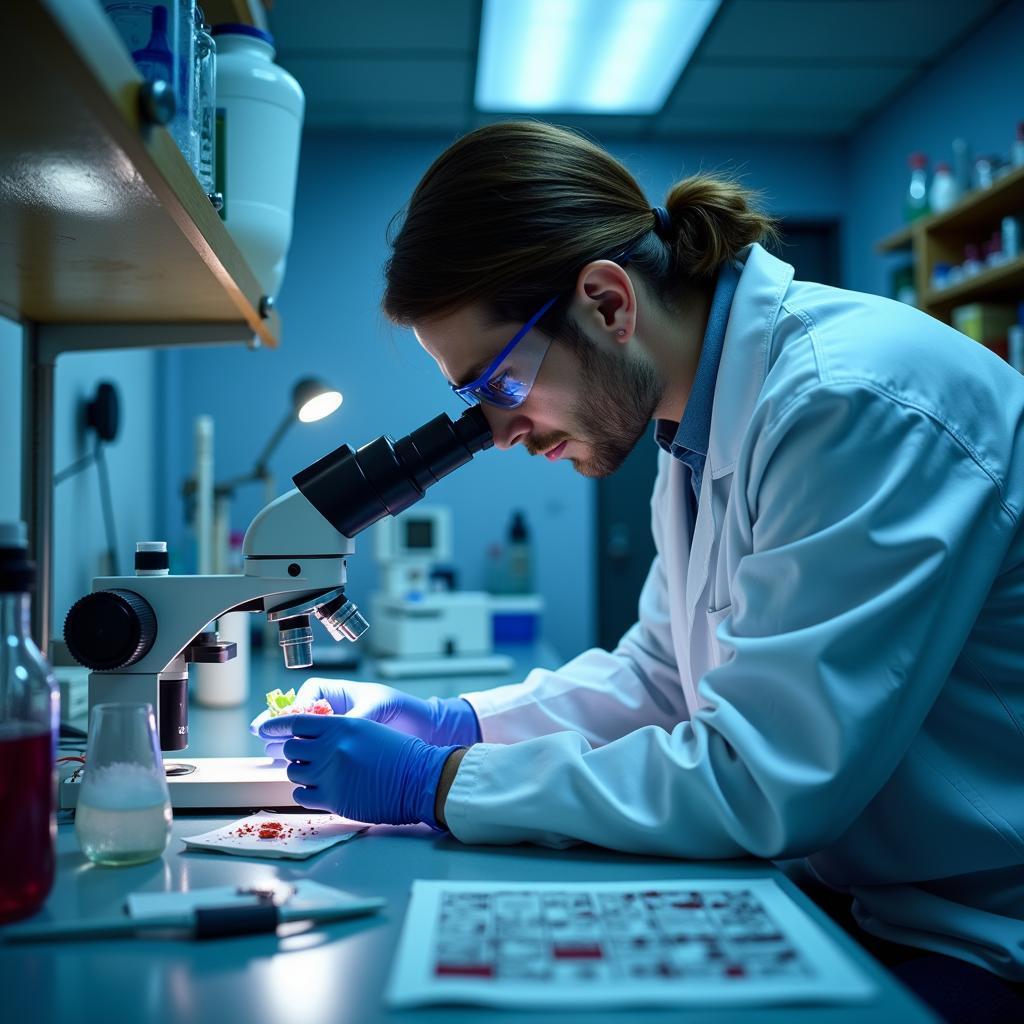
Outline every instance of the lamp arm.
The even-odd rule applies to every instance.
[[[231,498],[239,487],[266,479],[268,473],[265,467],[258,467],[252,471],[215,483],[214,488],[214,494],[218,497],[227,496]]]
[[[295,420],[295,410],[289,410],[285,415],[258,457],[250,479],[261,479],[267,475],[267,461]]]

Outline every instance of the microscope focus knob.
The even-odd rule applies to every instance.
[[[69,652],[81,665],[96,670],[109,670],[126,667],[139,661],[149,652],[157,636],[157,620],[151,605],[139,594],[126,590],[96,591],[83,597],[70,608],[65,621],[64,636]]]

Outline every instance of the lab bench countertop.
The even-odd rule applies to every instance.
[[[363,896],[384,897],[386,908],[373,915],[290,934],[286,925],[278,934],[203,941],[138,938],[0,946],[3,1019],[41,1024],[234,1024],[237,1020],[252,1024],[356,1024],[415,1020],[430,1024],[498,1016],[502,1022],[581,1024],[585,1021],[764,1022],[768,1024],[934,1023],[935,1018],[767,861],[709,863],[627,856],[585,846],[556,851],[532,847],[471,847],[422,826],[380,826],[305,861],[287,862],[185,851],[181,838],[227,823],[230,818],[176,815],[171,842],[161,859],[127,869],[91,866],[79,849],[72,823],[58,829],[56,883],[39,920],[70,920],[121,914],[126,895],[134,891],[175,891],[220,885],[247,886],[307,878]],[[703,877],[734,879],[750,875],[774,877],[874,981],[879,993],[873,1002],[856,1005],[603,1012],[507,1011],[445,1007],[391,1012],[383,1000],[413,879],[520,882],[553,881],[638,881]]]
[[[415,1020],[430,1024],[495,1017],[508,1024],[576,1024],[583,1021],[764,1022],[775,1024],[933,1023],[936,1018],[821,911],[769,861],[690,862],[625,855],[585,845],[559,851],[527,846],[469,847],[424,826],[374,826],[364,834],[304,861],[265,860],[186,850],[181,837],[200,833],[245,816],[242,811],[230,816],[176,813],[169,847],[159,859],[134,867],[108,868],[91,865],[81,851],[68,814],[57,830],[57,881],[37,920],[67,921],[120,915],[128,893],[179,891],[222,885],[249,886],[308,878],[365,897],[384,897],[387,906],[376,914],[303,931],[285,925],[277,934],[202,941],[137,938],[0,946],[0,1019],[38,1024],[282,1024],[357,1024]],[[517,882],[556,881],[639,881],[709,877],[731,879],[752,875],[773,877],[871,978],[879,990],[874,1001],[856,1005],[626,1010],[620,1012],[498,1011],[460,1007],[391,1011],[383,1000],[414,879]],[[310,674],[374,679],[372,660],[356,670],[285,672],[277,658],[253,658],[250,700],[242,707],[219,710],[192,707],[190,754],[234,756],[261,754],[263,745],[248,732],[249,721],[260,709],[267,688],[300,684]],[[556,667],[555,652],[541,647],[518,650],[513,671],[504,677],[404,681],[398,685],[420,695],[457,693],[520,680],[532,666]]]

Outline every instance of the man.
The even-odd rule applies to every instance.
[[[522,684],[428,703],[377,685],[312,680],[304,695],[330,698],[339,718],[298,719],[283,749],[299,802],[369,821],[428,821],[471,843],[535,842],[559,848],[582,840],[625,851],[692,858],[795,858],[831,888],[853,894],[858,923],[891,942],[938,951],[1018,981],[1024,979],[1024,697],[1021,628],[1024,623],[1024,382],[1005,362],[923,313],[884,299],[793,281],[792,270],[757,244],[772,228],[739,186],[704,175],[682,180],[654,210],[623,166],[577,136],[539,123],[490,125],[455,143],[427,172],[411,199],[388,266],[384,310],[398,323],[410,326],[458,395],[482,405],[500,449],[519,444],[594,477],[613,472],[655,418],[662,452],[651,506],[657,551],[634,625],[614,652],[588,651],[555,672],[534,671]],[[264,737],[281,739],[293,723],[258,723]]]

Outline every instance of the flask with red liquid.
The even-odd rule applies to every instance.
[[[0,523],[0,825],[0,922],[7,922],[32,915],[45,901],[53,882],[55,862],[55,754],[59,723],[59,692],[52,671],[29,634],[29,596],[35,582],[35,568],[28,558],[24,523]]]

